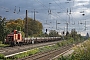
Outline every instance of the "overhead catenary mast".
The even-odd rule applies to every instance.
[[[27,15],[27,11],[26,9],[26,14],[25,25],[25,37],[28,37],[28,22]]]
[[[34,20],[35,22],[35,18],[36,14],[35,13],[38,13],[37,10],[36,12],[34,8],[34,11],[30,11],[34,13],[34,16]]]

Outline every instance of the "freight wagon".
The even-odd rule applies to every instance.
[[[52,41],[61,40],[61,37],[37,37],[27,38],[23,38],[21,32],[16,30],[13,30],[15,31],[7,35],[5,42],[6,44],[15,45],[28,44],[32,44],[30,43],[34,44],[34,43],[47,42]]]

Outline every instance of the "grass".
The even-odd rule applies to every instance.
[[[4,44],[0,44],[0,47],[6,47],[10,45]]]
[[[0,60],[3,59],[4,59],[4,55],[2,54],[0,54]]]
[[[29,50],[26,52],[19,54],[14,56],[14,59],[17,59],[29,56],[35,54],[39,52],[39,49],[38,48],[34,48],[36,49]]]
[[[10,45],[7,44],[2,44],[2,41],[0,41],[0,47],[6,47]]]

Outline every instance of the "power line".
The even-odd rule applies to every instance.
[[[49,7],[46,7],[46,5],[43,4],[41,1],[38,0],[34,0],[38,2],[43,6],[43,8],[45,8],[45,9],[51,9]],[[57,15],[57,12],[54,12],[51,10],[50,12],[52,12],[53,14],[55,14],[55,17],[57,17],[57,18],[59,17],[62,18],[62,20],[66,20],[62,18],[61,16]],[[52,14],[51,14],[52,15]],[[53,16],[54,16],[54,15]]]
[[[61,6],[59,6],[59,4],[55,0],[53,0],[57,5],[59,7],[60,10],[62,9],[62,11],[65,11],[63,8],[61,8]],[[61,4],[61,5],[63,5]],[[58,0],[59,1],[59,0]],[[64,7],[64,6],[63,7]]]
[[[50,15],[53,16],[55,15],[51,14],[51,11],[50,7],[48,8],[41,2],[39,0],[35,0],[39,2],[40,2],[42,6],[45,6],[43,7],[49,9]],[[53,13],[58,16],[55,16],[55,17],[59,18],[57,17],[61,17],[56,14],[57,13],[52,12]],[[61,16],[62,20],[64,20],[66,19],[63,19]],[[67,24],[66,24],[67,26],[69,25]],[[68,31],[68,28],[67,29]]]

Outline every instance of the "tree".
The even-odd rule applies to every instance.
[[[66,33],[66,36],[70,35],[69,34],[68,30]]]
[[[89,34],[87,32],[86,37],[87,40],[89,38]]]
[[[24,21],[20,19],[16,19],[18,20],[9,20],[6,24],[7,29],[11,30],[9,31],[11,32],[16,29],[16,30],[21,31],[19,30],[23,31],[24,29]]]
[[[24,20],[20,19],[16,19],[18,20],[14,20],[16,21],[14,22],[18,24],[17,29],[18,31],[22,30],[20,31],[24,31]]]
[[[55,37],[59,36],[58,32],[54,30],[50,30],[49,36],[51,37]]]
[[[28,35],[32,36],[32,35],[36,36],[40,36],[42,33],[42,27],[43,29],[42,23],[38,22],[40,21],[34,20],[32,18],[28,18]]]
[[[66,40],[70,39],[70,34],[67,30],[65,38]]]
[[[5,27],[4,29],[5,25],[5,22],[6,18],[2,18],[0,15],[0,40],[4,42],[5,36],[6,35],[5,32]]]
[[[73,39],[79,41],[80,41],[81,37],[82,38],[80,34],[77,34],[77,32],[74,28],[73,30],[72,28],[71,33],[67,32],[66,33],[65,39],[67,40],[72,38]]]

